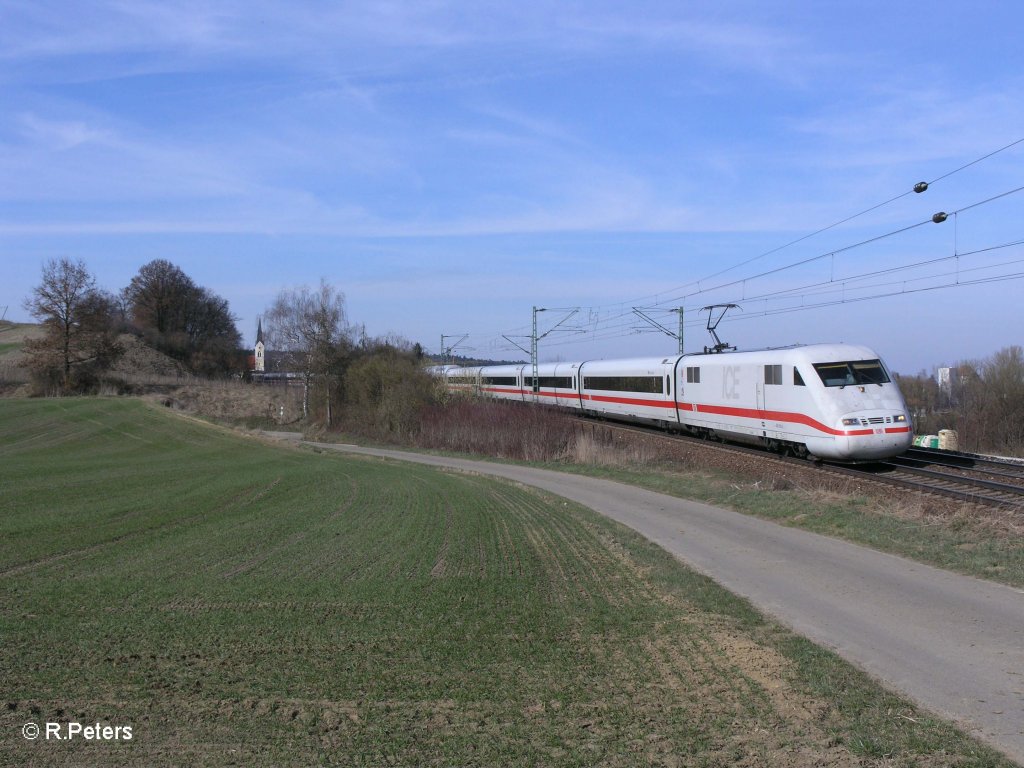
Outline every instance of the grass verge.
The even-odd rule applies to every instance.
[[[998,755],[877,686],[841,660],[782,629],[631,531],[559,499],[483,478],[443,473],[426,468],[271,447],[125,399],[0,401],[0,629],[5,701],[0,711],[0,763],[7,765],[305,765],[340,762],[357,765],[1007,765]],[[20,730],[27,721],[132,726],[132,740],[111,742],[24,740]]]
[[[681,472],[666,468],[549,464],[545,466],[613,480],[688,499],[697,500],[825,535],[836,537],[942,568],[1019,587],[1024,587],[1024,524],[1016,511],[987,511],[984,518],[977,517],[975,508],[954,502],[908,501],[827,492],[786,482],[786,488],[773,489],[769,483],[712,472]]]
[[[568,447],[531,462],[523,458],[531,453],[544,455],[544,440],[534,440],[543,431],[526,428],[514,431],[514,440],[505,435],[506,418],[499,410],[497,427],[489,430],[480,420],[492,414],[484,409],[475,422],[454,428],[441,454],[486,460],[520,461],[530,465],[609,479],[684,498],[704,502],[849,541],[953,571],[1024,588],[1024,519],[1018,511],[993,509],[912,494],[870,495],[822,489],[811,468],[793,468],[785,478],[770,477],[756,468],[743,475],[716,467],[712,448],[689,446],[682,456],[672,456],[672,451],[662,452],[655,441],[620,445],[611,440],[595,441],[591,435],[594,424],[575,431],[556,422]],[[318,433],[315,439],[380,444],[380,440],[362,440],[352,434]],[[487,441],[465,442],[461,437],[470,430],[489,435]],[[547,417],[543,409],[520,408],[541,420]]]

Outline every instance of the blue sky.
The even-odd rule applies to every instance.
[[[466,352],[495,359],[522,357],[502,336],[527,344],[532,305],[553,309],[539,316],[542,333],[566,316],[554,308],[580,307],[580,312],[540,342],[541,360],[663,354],[677,345],[632,315],[634,305],[674,328],[669,308],[685,306],[687,351],[708,343],[700,307],[729,300],[741,305],[719,328],[721,337],[744,348],[824,341],[867,343],[903,373],[982,356],[1023,340],[1018,297],[1024,280],[1024,191],[991,200],[1024,185],[1024,142],[1024,104],[1023,5],[1009,2],[633,2],[263,2],[259,0],[130,0],[55,2],[0,0],[0,303],[10,319],[28,319],[22,305],[47,258],[84,259],[104,287],[118,291],[150,259],[168,258],[201,284],[228,298],[247,340],[279,289],[327,280],[346,294],[350,317],[375,335],[395,333],[436,351],[442,335],[470,334]],[[940,225],[927,221],[937,211],[959,212]],[[807,236],[887,201],[892,201],[814,236]],[[936,181],[924,194],[909,191],[921,180]]]

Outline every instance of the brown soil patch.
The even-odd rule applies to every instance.
[[[258,385],[240,381],[196,382],[176,387],[167,394],[148,398],[164,406],[213,420],[236,421],[260,419],[273,424],[286,425],[300,421],[302,417],[302,387],[271,385]]]

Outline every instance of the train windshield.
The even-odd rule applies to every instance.
[[[812,365],[826,387],[841,387],[849,385],[884,384],[890,381],[880,360],[868,360],[841,362],[820,363]]]

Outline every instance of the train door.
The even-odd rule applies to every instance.
[[[680,410],[681,406],[684,401],[684,393],[685,369],[682,364],[685,358],[681,355],[676,361],[673,367],[671,376],[673,381],[672,391],[675,407],[675,418],[678,424],[682,422],[682,416]]]
[[[764,366],[764,372],[763,381],[757,385],[758,397],[758,409],[765,411],[768,405],[772,405],[777,407],[779,400],[778,395],[781,394],[777,388],[782,385],[782,372],[783,366],[780,364],[769,364]],[[771,404],[766,402],[769,392],[773,395]]]

